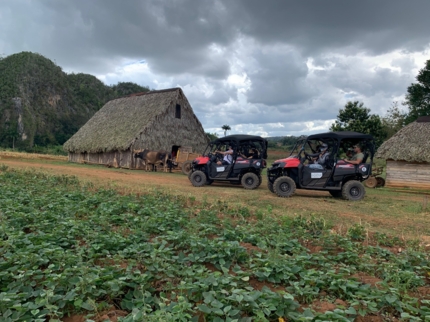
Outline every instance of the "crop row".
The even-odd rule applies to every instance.
[[[275,321],[282,319],[296,321],[353,321],[357,316],[376,315],[390,320],[396,318],[411,321],[423,321],[430,316],[429,280],[430,268],[429,254],[414,244],[404,245],[398,238],[376,234],[372,244],[364,243],[365,231],[358,225],[351,227],[346,235],[336,234],[322,218],[300,216],[275,218],[267,213],[257,219],[248,209],[235,209],[224,202],[196,204],[190,199],[158,193],[143,195],[121,195],[112,190],[101,190],[81,184],[75,177],[47,175],[36,171],[13,171],[0,166],[0,313],[5,321],[56,321],[68,315],[83,314],[94,320],[113,307],[128,312],[122,321]],[[335,308],[322,312],[316,309],[316,302],[333,304]],[[359,276],[372,276],[374,283],[368,283]],[[402,252],[392,252],[393,246],[402,247]]]

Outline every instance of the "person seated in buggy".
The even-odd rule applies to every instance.
[[[320,145],[318,149],[320,151],[316,154],[312,155],[313,159],[312,157],[314,163],[309,165],[309,168],[318,169],[324,169],[327,161],[330,154],[328,151],[328,144],[324,143]]]
[[[252,147],[246,155],[243,153],[239,153],[239,156],[245,159],[257,159],[259,158],[259,154],[257,149]]]
[[[364,158],[364,154],[362,151],[363,148],[361,144],[357,144],[353,146],[354,150],[354,154],[353,155],[350,159],[348,158],[342,160],[346,162],[346,163],[355,164],[359,164],[363,162]]]
[[[233,149],[231,145],[229,145],[227,150],[225,152],[221,151],[217,151],[215,152],[223,155],[223,160],[216,163],[219,165],[229,165],[232,163],[233,159],[233,153],[234,153]]]
[[[355,153],[354,152],[354,148],[348,148],[346,152],[346,158],[347,160],[351,160]]]

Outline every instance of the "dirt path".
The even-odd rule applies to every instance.
[[[1,157],[0,164],[4,164],[11,168],[24,169],[39,169],[53,174],[66,175],[74,175],[85,181],[89,181],[101,184],[104,186],[112,184],[125,187],[137,192],[148,190],[144,188],[154,189],[154,187],[163,190],[175,191],[179,193],[190,193],[194,195],[197,191],[201,195],[208,197],[214,195],[213,190],[216,190],[216,195],[230,197],[231,193],[230,189],[242,191],[247,191],[239,185],[233,185],[226,183],[215,183],[209,187],[196,188],[192,186],[187,177],[177,170],[172,173],[156,172],[147,172],[139,170],[115,169],[102,166],[77,164],[58,161],[33,159],[33,160],[8,157]],[[328,192],[308,191],[303,190],[296,193],[299,195],[329,196]],[[255,191],[260,191],[267,190],[264,183]]]
[[[199,188],[193,187],[186,176],[179,172],[169,173],[108,168],[100,166],[69,163],[61,160],[33,159],[23,159],[0,154],[0,163],[12,168],[23,169],[33,169],[59,175],[73,175],[85,182],[91,182],[99,187],[113,188],[122,193],[143,193],[148,192],[167,193],[189,199],[194,201],[214,203],[221,202],[227,203],[229,207],[236,207],[240,215],[240,208],[245,206],[254,212],[258,211],[266,215],[308,215],[322,216],[342,229],[346,229],[355,223],[363,224],[370,230],[397,234],[398,236],[418,237],[430,235],[430,204],[425,209],[425,196],[406,193],[390,192],[385,189],[367,189],[367,197],[361,202],[349,202],[332,198],[328,192],[298,190],[292,198],[278,198],[267,189],[267,182],[264,176],[262,185],[256,190],[245,190],[239,185],[217,183]]]

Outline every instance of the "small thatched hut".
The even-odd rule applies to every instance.
[[[386,186],[391,187],[406,187],[420,189],[430,189],[430,116],[425,116],[419,118],[414,122],[406,126],[379,147],[376,157],[387,160],[386,177]]]
[[[208,143],[208,139],[200,122],[195,115],[186,97],[180,88],[169,89],[135,94],[110,101],[104,106],[73,136],[63,146],[64,150],[68,152],[70,162],[84,162],[133,169],[140,169],[144,168],[142,161],[133,157],[133,150],[146,149],[155,150],[176,151],[181,146],[192,147],[193,151],[201,154]]]

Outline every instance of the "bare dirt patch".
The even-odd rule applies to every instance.
[[[378,316],[367,316],[361,317],[363,316],[358,316],[355,320],[354,322],[382,322],[385,320],[382,317]]]
[[[241,246],[246,249],[248,253],[250,253],[254,251],[257,252],[262,252],[264,251],[260,249],[260,248],[249,243],[247,243],[241,242],[240,245]]]
[[[365,284],[369,284],[373,286],[377,286],[377,283],[382,281],[382,280],[373,276],[370,276],[362,272],[359,272],[355,274],[350,277],[356,278],[359,281]]]
[[[117,322],[118,318],[127,316],[129,313],[125,311],[112,308],[111,309],[98,313],[95,317],[91,317],[91,321],[92,320],[96,322],[101,322],[106,321]],[[87,320],[86,315],[73,315],[69,317],[63,317],[60,321],[67,322],[84,322]]]
[[[276,292],[281,291],[285,291],[285,287],[280,285],[276,285],[268,282],[260,281],[259,280],[255,278],[251,278],[249,281],[250,286],[251,286],[255,289],[260,291],[265,287],[269,288],[271,291]]]
[[[314,311],[321,313],[323,313],[329,311],[334,311],[337,307],[337,305],[333,303],[317,300],[316,300],[312,302],[311,307]]]
[[[69,317],[65,317],[61,319],[61,321],[66,322],[85,322],[86,318],[85,319],[85,315],[73,315]]]

